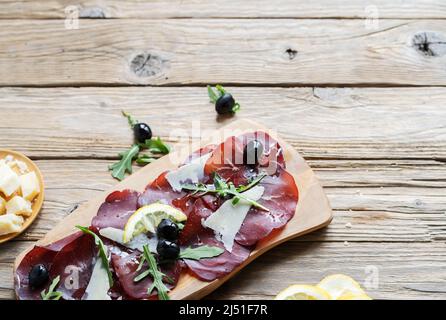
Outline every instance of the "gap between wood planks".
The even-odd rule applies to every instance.
[[[252,83],[222,82],[214,83],[196,82],[184,84],[180,83],[156,84],[136,84],[124,83],[120,84],[92,83],[72,82],[74,83],[52,84],[16,84],[0,85],[0,88],[34,88],[38,89],[53,88],[122,88],[132,87],[153,88],[203,88],[209,85],[214,85],[219,84],[223,86],[239,88],[253,88],[257,87],[262,88],[283,88],[285,89],[300,88],[372,88],[440,88],[445,88],[446,84],[437,84],[433,85],[423,84],[419,85],[415,84],[378,83],[266,83]]]

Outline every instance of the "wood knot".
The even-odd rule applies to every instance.
[[[285,52],[288,56],[289,61],[290,60],[293,60],[297,55],[298,51],[291,48],[287,48]]]
[[[106,17],[106,15],[103,9],[99,7],[82,7],[81,9],[80,7],[79,16],[80,18],[95,19],[105,19]]]
[[[426,56],[434,57],[446,55],[446,38],[442,35],[435,32],[421,32],[414,35],[412,39],[412,46],[420,53]]]
[[[140,77],[149,77],[157,75],[163,72],[166,67],[168,61],[159,56],[155,54],[147,53],[142,53],[137,55],[131,60],[130,67],[131,71],[135,74]]]

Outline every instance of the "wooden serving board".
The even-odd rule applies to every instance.
[[[140,191],[144,190],[145,186],[165,171],[174,169],[193,151],[210,144],[217,144],[222,142],[228,137],[254,131],[265,131],[278,141],[283,148],[287,171],[293,175],[299,190],[299,199],[295,215],[282,230],[277,230],[257,244],[256,248],[247,260],[227,276],[210,282],[201,281],[185,272],[181,276],[177,285],[169,294],[172,299],[200,299],[213,291],[263,253],[283,242],[295,237],[305,234],[328,225],[332,219],[332,212],[327,198],[323,191],[322,187],[311,169],[300,155],[287,143],[278,137],[276,133],[255,122],[248,120],[237,120],[206,137],[197,145],[191,145],[183,150],[176,151],[146,166],[109,190],[99,197],[92,199],[80,207],[64,219],[41,240],[37,244],[46,245],[62,238],[76,231],[75,225],[82,225],[89,226],[92,218],[96,215],[98,208],[104,201],[106,196],[114,191],[128,188]],[[24,256],[31,248],[19,254],[15,262],[14,271]]]

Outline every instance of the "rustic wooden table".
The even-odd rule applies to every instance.
[[[217,129],[232,119],[219,120],[208,101],[204,85],[211,83],[226,84],[243,106],[236,117],[253,119],[274,128],[305,157],[323,183],[334,210],[334,222],[325,229],[286,243],[261,257],[213,294],[209,298],[269,299],[291,283],[314,283],[330,273],[345,273],[368,285],[368,291],[373,298],[446,298],[446,4],[439,0],[416,1],[362,0],[228,0],[224,2],[179,0],[118,1],[0,0],[0,147],[18,150],[36,160],[46,179],[46,202],[39,218],[21,237],[0,246],[0,298],[13,298],[12,263],[17,254],[34,243],[78,205],[116,183],[106,169],[131,142],[132,136],[119,110],[124,109],[149,122],[155,133],[176,147],[186,142],[182,137],[172,138],[171,131],[178,127],[190,132],[193,121],[199,121],[202,129]],[[72,21],[77,12],[81,19]]]

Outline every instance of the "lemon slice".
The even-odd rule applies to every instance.
[[[373,299],[365,294],[361,294],[357,295],[351,293],[347,293],[343,295],[337,298],[339,299],[336,300],[371,300]]]
[[[292,285],[279,293],[275,298],[275,300],[331,300],[330,295],[323,289],[316,286],[306,285]]]
[[[316,286],[323,289],[335,300],[339,299],[342,296],[348,297],[349,296],[362,296],[366,294],[358,283],[350,277],[345,275],[339,274],[335,274],[326,277]]]
[[[142,233],[150,232],[155,234],[156,228],[162,219],[168,218],[175,222],[181,222],[186,221],[187,217],[184,213],[177,209],[171,206],[165,204],[157,203],[147,205],[140,208],[129,218],[124,228],[123,239],[123,243],[127,243],[132,240],[132,238]]]

